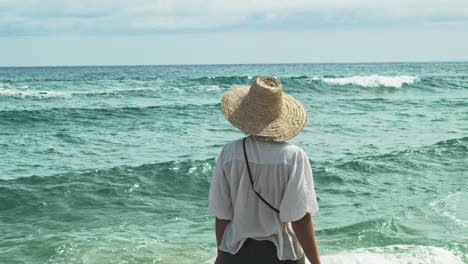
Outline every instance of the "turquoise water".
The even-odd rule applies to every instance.
[[[216,254],[213,217],[206,212],[211,174],[215,159],[225,142],[244,136],[226,121],[220,110],[220,97],[230,86],[249,85],[256,76],[266,74],[279,77],[286,91],[302,101],[309,111],[309,121],[303,132],[291,141],[305,149],[312,164],[320,209],[314,218],[319,245],[325,263],[468,263],[468,63],[410,63],[406,64],[332,64],[92,67],[0,68],[0,264],[21,263],[210,263]]]

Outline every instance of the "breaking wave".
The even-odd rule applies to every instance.
[[[373,264],[377,263],[386,264],[411,264],[415,263],[420,264],[463,264],[462,260],[446,249],[437,247],[413,245],[394,245],[392,246],[356,249],[356,250],[321,257],[324,264],[339,264],[343,263],[352,264]]]
[[[337,78],[319,77],[313,77],[312,80],[320,80],[328,84],[339,85],[347,85],[351,84],[358,85],[366,87],[376,87],[380,86],[393,87],[397,88],[401,87],[405,84],[412,84],[419,80],[419,77],[415,76],[404,76],[406,75],[398,76],[389,76],[373,75],[368,76],[363,76],[341,77]]]
[[[6,89],[0,89],[0,96],[22,97],[62,97],[67,96],[70,94],[66,92],[56,91],[51,91],[31,90],[26,90]]]

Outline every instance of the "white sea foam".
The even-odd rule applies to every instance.
[[[457,224],[458,224],[464,227],[468,227],[468,207],[466,203],[468,197],[468,193],[460,191],[452,193],[445,198],[433,201],[430,203],[430,207],[438,213],[443,216],[447,217]]]
[[[221,90],[221,87],[217,85],[204,85],[200,86],[197,86],[196,88],[201,91],[217,91]]]
[[[146,88],[142,87],[140,88],[120,88],[108,89],[89,91],[75,91],[69,93],[71,94],[113,94],[122,92],[135,91],[151,90],[150,88]]]
[[[316,80],[321,80],[329,84],[342,85],[353,84],[362,86],[367,87],[376,87],[380,86],[395,87],[400,87],[404,84],[412,84],[420,79],[416,76],[389,76],[373,75],[368,76],[357,76],[337,78],[331,78],[315,77],[311,79]]]
[[[8,83],[0,83],[0,89],[4,89],[2,87],[15,88],[19,88],[23,89],[28,88],[31,86],[25,85],[15,86]]]
[[[0,95],[10,96],[14,96],[35,97],[58,97],[65,96],[69,95],[69,94],[65,92],[54,91],[50,91],[30,90],[26,90],[6,89],[0,89]]]
[[[122,92],[132,91],[147,90],[151,90],[148,88],[125,88],[107,89],[91,91],[56,91],[34,90],[26,90],[8,89],[0,88],[0,95],[9,96],[37,97],[66,97],[74,95],[93,94],[116,94]],[[18,87],[24,89],[29,88],[29,86],[26,85]]]
[[[394,245],[394,246],[367,248],[363,248],[331,255],[321,256],[321,262],[324,264],[464,264],[462,260],[451,252],[443,248],[427,246],[409,245]],[[214,257],[209,260],[205,263],[213,263],[215,259]],[[311,263],[307,260],[305,260],[307,264]]]
[[[321,259],[323,264],[383,264],[463,264],[463,261],[448,250],[441,248],[428,246],[406,245],[397,245],[393,246],[369,248],[364,248],[332,255],[324,256]],[[310,263],[307,260],[306,263]]]
[[[171,87],[172,90],[177,92],[179,94],[183,94],[186,92],[184,90],[178,87]]]

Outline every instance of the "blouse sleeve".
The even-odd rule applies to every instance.
[[[209,203],[208,212],[214,215],[219,219],[232,220],[233,215],[232,211],[232,207],[229,184],[228,184],[225,173],[222,166],[223,160],[223,156],[224,148],[218,158],[213,173],[209,194]]]
[[[296,156],[296,159],[291,168],[289,178],[280,206],[280,221],[285,222],[296,221],[300,219],[307,213],[313,215],[319,210],[314,188],[314,184],[313,180],[312,171],[307,155],[302,149]]]

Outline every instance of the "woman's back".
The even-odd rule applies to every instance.
[[[314,189],[311,169],[305,152],[297,146],[284,142],[276,143],[263,141],[257,137],[251,136],[244,142],[255,189],[270,205],[279,210],[279,213],[275,211],[259,198],[252,187],[245,160],[243,145],[243,139],[235,140],[226,144],[218,159],[213,176],[212,187],[210,191],[210,204],[209,211],[221,219],[233,220],[226,228],[220,249],[233,254],[237,253],[247,238],[272,241],[276,246],[279,259],[300,259],[303,253],[288,222],[300,219],[306,213],[314,214],[318,209]]]

